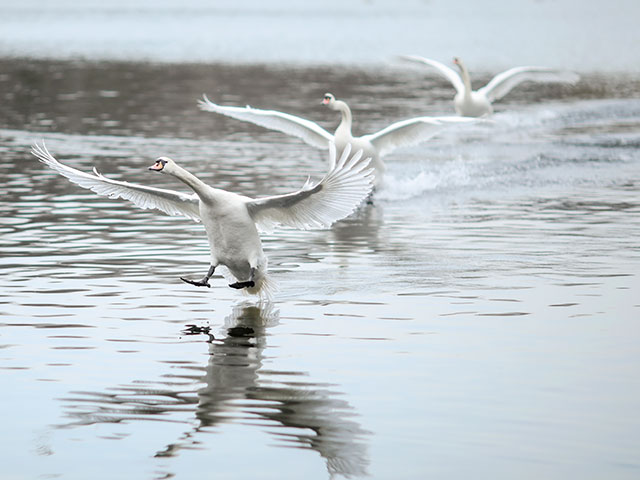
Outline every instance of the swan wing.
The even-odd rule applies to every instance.
[[[415,55],[401,55],[401,59],[429,66],[435,68],[438,73],[449,81],[454,87],[458,93],[464,93],[464,84],[460,76],[456,71],[440,62],[430,59]]]
[[[266,110],[256,109],[249,106],[245,107],[225,106],[218,105],[212,102],[204,95],[202,100],[198,100],[199,106],[202,110],[222,114],[240,120],[250,122],[268,129],[275,130],[300,138],[305,142],[317,148],[324,149],[328,148],[329,143],[334,136],[314,122],[289,114],[273,110]]]
[[[182,215],[196,221],[200,221],[199,208],[199,199],[195,193],[191,195],[171,190],[133,184],[108,178],[98,173],[95,169],[93,174],[86,173],[60,163],[47,149],[44,143],[40,145],[36,144],[32,147],[32,152],[40,161],[67,178],[72,182],[80,186],[91,190],[99,195],[106,196],[110,198],[123,198],[130,201],[140,208],[145,209],[155,208],[173,216]]]
[[[368,167],[370,159],[361,160],[362,149],[350,157],[351,147],[348,143],[337,163],[335,143],[330,142],[330,170],[319,183],[314,185],[308,179],[301,189],[293,193],[249,200],[246,205],[251,216],[261,229],[270,230],[274,225],[279,224],[301,229],[324,228],[352,213],[368,195],[372,188],[374,178],[372,169]]]
[[[573,72],[554,69],[550,68],[533,66],[523,66],[511,68],[497,75],[485,86],[478,91],[484,93],[490,101],[494,101],[503,97],[513,88],[524,81],[551,82],[576,83],[579,79],[579,75]]]
[[[380,156],[387,154],[400,147],[411,146],[424,142],[435,135],[448,126],[456,124],[475,123],[476,119],[468,117],[452,116],[432,117],[427,116],[423,117],[418,117],[397,122],[376,133],[361,137],[368,140],[376,149]]]

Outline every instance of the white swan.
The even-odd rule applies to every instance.
[[[426,141],[447,125],[473,122],[473,119],[452,116],[438,117],[417,117],[395,123],[375,133],[357,137],[352,136],[352,114],[350,108],[344,101],[336,100],[332,94],[327,93],[321,102],[329,108],[341,112],[341,121],[333,135],[314,122],[289,114],[272,110],[262,110],[249,107],[221,106],[210,101],[205,94],[198,104],[202,110],[218,113],[237,119],[250,122],[266,128],[279,131],[300,138],[307,143],[317,148],[326,149],[333,141],[340,152],[349,144],[355,149],[362,149],[365,157],[372,158],[371,165],[376,169],[376,180],[378,184],[385,169],[381,157],[400,147],[413,145]]]
[[[493,112],[492,102],[503,97],[515,86],[525,81],[575,83],[579,80],[579,75],[573,72],[535,66],[525,66],[515,67],[498,74],[485,86],[475,91],[472,90],[470,76],[466,67],[459,58],[454,58],[453,62],[460,70],[460,75],[451,68],[437,61],[414,55],[401,56],[402,59],[427,65],[434,68],[453,85],[457,92],[454,98],[455,109],[458,114],[470,117],[479,117]]]
[[[335,145],[330,147],[330,170],[318,184],[312,184],[308,179],[301,189],[293,193],[254,199],[209,186],[167,157],[161,157],[148,169],[174,176],[192,189],[196,193],[187,194],[171,190],[128,183],[107,178],[96,171],[91,175],[59,163],[48,151],[44,144],[32,147],[32,152],[39,160],[78,185],[110,198],[124,198],[144,209],[154,208],[171,215],[182,215],[196,221],[202,221],[208,238],[211,254],[210,268],[205,276],[197,282],[180,277],[183,281],[198,286],[210,286],[208,282],[218,265],[224,265],[237,281],[228,286],[254,294],[265,293],[268,297],[270,288],[266,274],[267,260],[263,252],[256,225],[264,229],[280,224],[302,229],[327,227],[352,213],[371,191],[373,179],[373,170],[368,168],[369,160],[361,160],[362,150],[350,157],[350,147],[346,147],[337,163]]]

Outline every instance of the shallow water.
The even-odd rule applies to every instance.
[[[522,86],[498,104],[492,124],[446,131],[425,146],[399,151],[388,157],[385,182],[372,203],[330,230],[305,232],[281,229],[262,238],[279,291],[270,304],[245,298],[217,276],[207,291],[181,283],[179,275],[198,276],[207,271],[208,250],[201,226],[97,196],[74,185],[37,162],[27,151],[40,138],[59,159],[87,172],[94,166],[112,178],[182,188],[169,178],[152,177],[146,168],[157,155],[171,155],[207,182],[252,196],[289,191],[325,171],[325,155],[289,137],[196,110],[195,101],[204,92],[222,103],[251,105],[299,114],[333,129],[338,120],[318,103],[326,89],[351,102],[359,132],[374,131],[403,118],[451,111],[449,87],[413,68],[381,69],[274,68],[263,65],[161,65],[4,60],[1,64],[0,177],[5,190],[0,205],[0,361],[4,411],[3,474],[6,478],[306,478],[637,478],[640,473],[639,367],[640,181],[640,87],[635,77],[586,76],[578,86]]]

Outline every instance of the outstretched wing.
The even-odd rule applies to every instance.
[[[517,85],[525,81],[575,83],[579,80],[579,75],[573,72],[554,69],[550,68],[533,66],[523,66],[512,68],[497,75],[485,86],[478,91],[484,93],[490,101],[494,101],[503,97],[513,88]]]
[[[350,157],[351,146],[347,145],[337,163],[335,144],[330,142],[330,170],[320,182],[314,185],[308,179],[301,189],[293,193],[262,198],[248,201],[247,206],[249,213],[261,229],[270,230],[276,223],[301,229],[324,228],[352,213],[371,191],[374,178],[372,169],[368,168],[370,159],[361,160],[362,149]]]
[[[249,106],[245,107],[224,106],[218,105],[212,102],[204,95],[202,100],[198,100],[199,106],[202,110],[222,114],[240,120],[250,122],[269,129],[279,131],[300,138],[305,142],[317,148],[324,149],[328,148],[330,142],[334,136],[314,122],[292,115],[277,111],[255,109]]]
[[[130,201],[140,208],[145,209],[155,208],[173,216],[182,215],[196,221],[200,221],[199,208],[199,200],[196,194],[191,195],[166,189],[144,186],[111,179],[103,176],[94,169],[94,174],[88,174],[63,164],[51,155],[43,141],[42,145],[35,144],[32,148],[32,152],[40,161],[67,178],[72,182],[80,186],[91,190],[99,195],[106,196],[110,198],[123,198]]]
[[[400,147],[411,146],[421,143],[429,139],[448,126],[456,124],[465,124],[477,122],[475,118],[454,116],[430,117],[418,117],[398,122],[391,125],[376,133],[363,136],[363,139],[369,140],[377,150],[380,156],[387,154]]]
[[[404,60],[405,60],[426,65],[435,68],[439,74],[451,82],[458,93],[464,93],[464,85],[462,80],[456,71],[440,62],[415,55],[403,55],[399,57]]]

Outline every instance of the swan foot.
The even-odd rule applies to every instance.
[[[229,284],[229,287],[236,289],[248,288],[253,287],[255,286],[255,282],[252,280],[243,282],[238,282],[231,284]]]
[[[184,281],[186,283],[193,284],[191,285],[198,286],[205,286],[209,288],[211,287],[209,283],[208,282],[208,278],[202,278],[204,279],[198,281],[190,280],[186,278],[180,276],[180,280]]]
[[[373,197],[376,192],[377,188],[378,187],[374,186],[371,191],[368,195],[365,200],[365,204],[370,205],[374,205]]]
[[[216,266],[211,264],[207,274],[201,280],[197,281],[190,280],[183,277],[179,278],[186,283],[188,283],[197,286],[205,286],[209,288],[211,287],[208,281],[214,273],[215,271]]]

